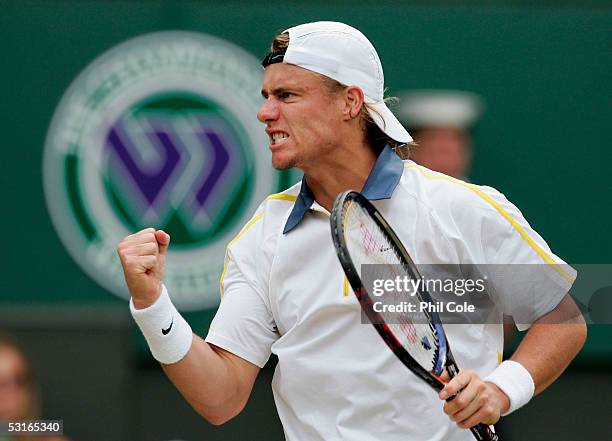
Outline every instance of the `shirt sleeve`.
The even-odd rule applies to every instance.
[[[274,319],[270,309],[267,295],[262,287],[256,266],[247,261],[241,260],[229,247],[226,252],[225,265],[221,283],[221,303],[213,320],[207,336],[206,341],[234,354],[260,367],[265,365],[271,354],[271,346],[278,337]],[[247,259],[255,257],[247,255]]]
[[[492,209],[486,210],[482,224],[482,249],[484,253],[484,273],[487,278],[487,290],[492,299],[505,314],[512,316],[519,330],[528,329],[532,323],[556,307],[564,296],[568,293],[578,273],[574,269],[553,253],[547,243],[530,225],[516,206],[511,203],[500,193],[495,190],[483,187],[490,199],[489,204]]]

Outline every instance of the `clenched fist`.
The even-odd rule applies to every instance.
[[[165,268],[165,262],[167,250],[170,240],[170,236],[162,230],[156,230],[152,228],[147,228],[124,238],[117,249],[123,269],[128,288],[131,294],[135,309],[143,309],[153,304],[161,294],[162,280]]]
[[[443,410],[458,427],[466,429],[481,423],[489,425],[494,424],[500,419],[500,415],[507,411],[511,405],[509,399],[502,390],[492,383],[483,381],[475,371],[467,370],[461,370],[452,380],[445,370],[442,376],[442,380],[447,383],[439,394],[439,398],[446,400],[450,397],[455,397],[450,401],[445,402]]]

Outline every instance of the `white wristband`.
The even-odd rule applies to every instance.
[[[493,383],[508,396],[510,403],[510,408],[501,416],[505,416],[525,405],[533,397],[535,390],[535,385],[532,377],[525,367],[520,363],[510,360],[506,360],[497,367],[493,372],[482,380]]]
[[[173,305],[168,294],[166,287],[162,284],[162,293],[155,303],[144,309],[136,309],[131,298],[130,302],[130,310],[133,317],[143,334],[155,359],[164,364],[171,364],[180,361],[187,353],[191,346],[193,335],[191,328]]]

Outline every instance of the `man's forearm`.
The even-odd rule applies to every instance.
[[[534,323],[513,355],[511,359],[520,363],[530,372],[535,384],[535,394],[540,393],[556,380],[567,367],[583,346],[585,341],[587,332],[585,322],[577,306],[568,294],[564,298],[554,310],[542,317]]]

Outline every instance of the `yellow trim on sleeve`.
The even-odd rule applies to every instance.
[[[228,250],[250,227],[258,221],[264,216],[264,211],[262,211],[252,218],[241,230],[228,244],[226,248],[226,258],[224,263],[224,267],[220,279],[220,294],[223,298],[224,290],[224,279],[230,259],[229,255]]]
[[[224,279],[228,266],[230,259],[229,253],[227,251],[250,227],[263,217],[265,211],[261,211],[261,212],[252,218],[241,230],[228,244],[226,248],[226,258],[224,263],[224,267],[220,279],[220,294],[222,298],[224,291]],[[268,195],[265,200],[284,200],[294,202],[297,200],[297,196],[288,194],[280,193]]]
[[[220,279],[220,297],[222,298],[224,294],[224,279],[229,263],[230,259],[229,252],[228,254],[226,249],[226,258],[224,264],[223,270]]]
[[[264,216],[264,211],[261,211],[261,212],[252,218],[241,230],[228,244],[226,248],[228,248],[234,244],[250,227]]]
[[[348,280],[346,276],[344,276],[343,285],[343,293],[344,297],[348,297],[349,295],[349,284]]]
[[[503,354],[501,352],[497,352],[497,358],[498,364],[501,364],[503,360]]]
[[[428,173],[416,164],[405,164],[404,169],[412,168],[416,169],[425,177],[429,179],[446,180],[458,184],[471,190],[495,208],[514,228],[531,247],[546,263],[550,265],[569,283],[573,283],[574,279],[571,275],[567,274],[528,234],[518,222],[494,200],[476,186],[443,174],[436,174]]]
[[[278,193],[276,194],[272,194],[267,197],[266,196],[266,200],[274,200],[272,199],[281,200],[285,200],[294,202],[297,200],[297,196],[295,195],[286,194],[282,193]]]

